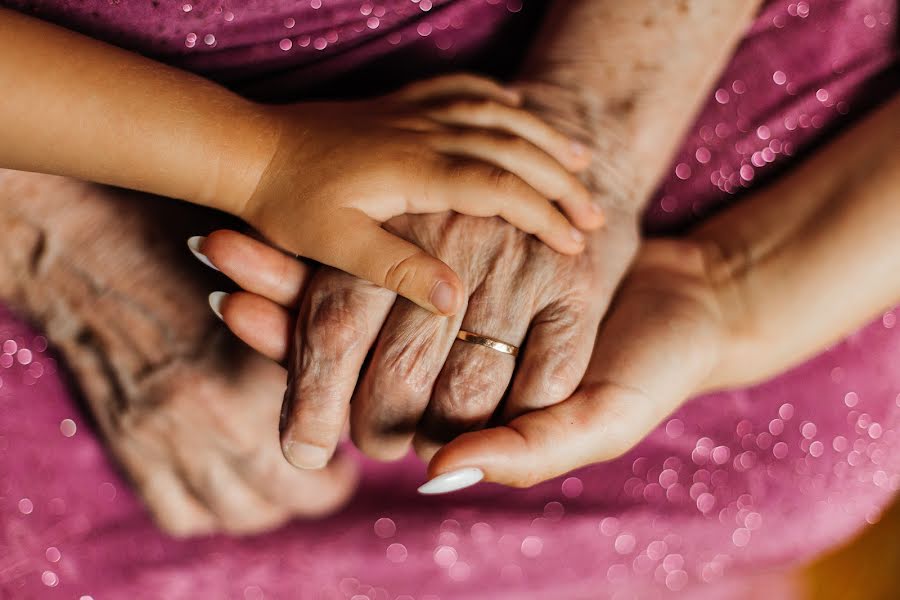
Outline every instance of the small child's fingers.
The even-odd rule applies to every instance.
[[[588,167],[592,159],[590,150],[579,142],[560,132],[542,119],[526,110],[485,99],[458,99],[428,111],[427,116],[446,126],[484,128],[500,131],[526,139],[553,157],[570,171],[578,172]]]
[[[585,248],[585,238],[548,199],[515,174],[484,162],[464,160],[453,163],[448,167],[443,180],[436,180],[429,186],[428,198],[438,204],[420,211],[413,200],[409,212],[437,212],[443,210],[451,210],[473,216],[499,216],[523,231],[533,234],[555,250],[565,254],[577,254]]]
[[[343,218],[331,219],[329,230],[321,232],[315,243],[310,245],[309,257],[393,291],[432,312],[447,316],[455,314],[463,304],[463,287],[458,277],[452,269],[417,246],[385,230],[375,221],[354,209],[346,209]]]
[[[521,103],[522,97],[520,92],[507,88],[500,83],[482,76],[464,73],[455,73],[415,82],[408,85],[390,95],[395,99],[408,102],[424,102],[437,99],[457,97],[487,98],[506,105],[517,106]]]
[[[543,150],[523,138],[481,130],[466,129],[453,132],[434,133],[430,137],[433,148],[443,153],[477,159],[504,169],[516,175],[545,197],[557,201],[574,225],[584,230],[596,229],[604,223],[603,210],[594,202],[589,191],[579,179]]]

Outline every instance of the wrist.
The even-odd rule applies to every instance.
[[[717,316],[718,351],[709,374],[696,391],[697,394],[752,384],[755,371],[753,357],[758,356],[760,338],[755,314],[748,302],[747,293],[748,278],[754,266],[749,248],[736,241],[740,236],[735,235],[730,239],[724,240],[711,236],[693,240],[699,245],[703,257],[706,286],[710,289]]]
[[[194,203],[220,210],[241,218],[246,217],[246,208],[273,159],[281,133],[281,126],[274,107],[259,104],[237,97],[228,107],[226,128],[220,123],[217,127],[228,130],[219,135],[212,135],[201,155],[207,157],[198,169],[202,174],[193,196],[187,199]]]

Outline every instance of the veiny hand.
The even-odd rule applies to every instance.
[[[575,255],[586,247],[583,231],[602,226],[603,212],[575,174],[590,164],[590,152],[520,106],[520,95],[491,81],[470,75],[453,75],[415,83],[395,93],[377,99],[349,102],[311,102],[265,109],[278,134],[275,152],[252,197],[234,211],[274,244],[296,254],[327,264],[389,289],[438,314],[453,315],[464,303],[465,287],[451,269],[422,248],[381,227],[382,223],[402,214],[455,212],[478,216],[499,216],[562,253]],[[569,219],[556,209],[555,200]]]
[[[510,421],[497,427],[462,433],[459,419],[469,418],[482,425],[493,410],[488,396],[484,391],[464,397],[445,418],[450,431],[435,431],[432,439],[420,430],[419,443],[427,449],[437,447],[433,440],[448,441],[432,459],[428,472],[434,477],[469,468],[481,468],[487,480],[518,487],[528,486],[591,463],[612,459],[626,452],[687,397],[703,390],[717,363],[726,335],[720,286],[713,281],[715,254],[704,244],[688,240],[653,240],[645,242],[600,330],[588,370],[574,394],[561,403],[549,395],[516,396],[514,391],[502,415]],[[213,233],[203,246],[216,264],[253,292],[232,293],[223,304],[224,320],[239,337],[274,360],[284,360],[289,354],[288,336],[293,316],[286,308],[306,283],[306,270],[301,264],[239,234],[225,231]],[[572,353],[541,352],[533,354],[532,370],[543,360],[546,367],[558,371]],[[483,369],[492,354],[460,355],[475,362],[476,369]],[[279,283],[260,281],[256,273],[280,272]],[[389,449],[403,448],[400,431],[387,439]],[[455,351],[481,350],[457,345]],[[488,385],[496,379],[482,378]],[[385,410],[397,411],[389,403]]]
[[[498,219],[479,219],[460,215],[400,217],[389,222],[391,230],[448,262],[462,276],[468,299],[466,311],[453,318],[438,317],[371,284],[332,269],[321,269],[310,278],[299,305],[299,318],[290,353],[288,345],[291,315],[307,273],[297,261],[233,232],[214,232],[199,247],[213,264],[251,294],[233,293],[220,306],[225,321],[235,333],[269,356],[287,360],[290,374],[282,420],[282,448],[289,461],[299,467],[317,468],[327,463],[352,406],[351,435],[359,448],[378,459],[394,459],[405,455],[414,436],[418,453],[426,458],[458,434],[485,426],[494,415],[504,419],[566,399],[579,384],[587,366],[598,325],[614,289],[632,257],[637,238],[635,214],[609,212],[609,229],[590,238],[586,252],[573,257],[563,256]],[[524,345],[517,362],[511,356],[455,339],[460,328],[518,345]],[[501,412],[497,410],[510,385],[514,370],[517,374]],[[364,374],[359,377],[369,351],[373,350]]]

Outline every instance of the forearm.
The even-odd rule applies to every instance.
[[[718,287],[728,332],[723,359],[706,388],[752,383],[782,371],[827,347],[900,301],[900,100],[898,96],[770,189],[716,218],[693,235],[711,244],[717,253],[711,275]]]
[[[674,150],[755,13],[759,0],[724,2],[709,0],[620,2],[613,0],[558,0],[551,9],[540,36],[533,47],[521,77],[529,101],[547,118],[593,147],[595,158],[591,178],[596,190],[610,194],[610,201],[637,212],[647,201],[664,169],[669,165]]]
[[[0,167],[68,176],[182,199],[228,211],[250,195],[273,150],[274,132],[257,107],[209,81],[18,13],[0,8],[0,87],[5,95],[0,106]]]

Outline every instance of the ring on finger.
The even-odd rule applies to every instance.
[[[460,330],[457,334],[457,339],[469,343],[489,348],[496,351],[510,355],[514,357],[518,355],[519,351],[519,347],[506,343],[502,341],[463,330]]]

